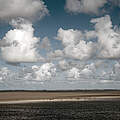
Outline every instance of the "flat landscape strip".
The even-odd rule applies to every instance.
[[[55,102],[59,101],[57,102],[64,101],[90,101],[107,100],[113,100],[117,99],[120,100],[120,92],[119,90],[113,91],[103,91],[105,90],[99,91],[94,90],[90,91],[45,91],[47,92],[39,91],[14,91],[10,92],[12,91],[2,92],[1,90],[0,95],[0,104],[4,104],[8,103],[6,104],[21,103],[29,103],[46,102]]]
[[[60,99],[44,99],[30,100],[18,100],[4,101],[0,101],[0,104],[17,104],[28,103],[32,103],[47,102],[65,102],[69,101],[67,102],[72,101],[70,102],[75,101],[73,102],[78,101],[104,101],[108,100],[106,101],[120,100],[120,96],[102,96],[98,97],[86,97],[82,98],[81,96],[81,98],[77,98],[65,99],[64,98]]]

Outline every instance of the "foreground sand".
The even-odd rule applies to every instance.
[[[120,91],[111,91],[107,90],[109,91],[104,90],[100,91],[95,91],[91,90],[93,91],[45,91],[47,92],[39,91],[18,91],[6,92],[2,92],[1,90],[0,95],[0,104],[4,104],[11,103],[9,104],[20,103],[29,103],[44,102],[48,102],[52,101],[50,102],[59,101],[92,101],[97,100],[95,101],[100,100],[113,100],[120,99]]]

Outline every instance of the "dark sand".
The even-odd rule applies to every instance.
[[[33,103],[15,104],[0,104],[0,120],[120,120],[120,101],[118,100],[116,101],[77,101],[53,102],[47,102]]]

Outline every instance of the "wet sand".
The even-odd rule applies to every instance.
[[[10,91],[4,92],[0,91],[0,104],[7,104],[24,103],[31,103],[48,102],[52,102],[69,101],[95,101],[112,100],[120,100],[120,91],[116,90],[118,91],[105,90],[104,92],[104,90],[100,91],[96,91],[92,90],[93,91],[14,91],[8,92]]]

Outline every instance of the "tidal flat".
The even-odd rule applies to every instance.
[[[54,102],[44,102],[38,103],[12,104],[1,104],[0,107],[0,120],[120,120],[120,101],[118,100],[114,100],[116,101],[78,101]]]
[[[0,120],[120,120],[120,91],[118,90],[113,91],[109,90],[103,90],[101,91],[1,91],[0,94]]]

